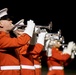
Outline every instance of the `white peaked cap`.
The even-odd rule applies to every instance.
[[[16,25],[24,25],[24,19],[22,19],[15,24]]]
[[[7,15],[8,8],[7,10],[7,8],[3,8],[5,9],[0,10],[0,18],[6,15]]]

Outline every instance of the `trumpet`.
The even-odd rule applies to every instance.
[[[67,44],[61,44],[62,48],[68,47],[67,46]]]
[[[10,30],[12,31],[15,31],[16,30],[20,27],[25,27],[24,23],[24,19],[22,19],[15,24],[14,23],[14,27]]]
[[[12,29],[13,31],[16,27],[17,28],[23,27],[24,28],[28,26],[23,23],[24,21],[24,19],[21,19],[20,21],[16,23]],[[52,22],[50,22],[50,24],[48,26],[36,25],[35,28],[44,29],[52,30]],[[21,23],[23,24],[20,24]]]
[[[40,33],[43,28],[44,30],[48,31],[46,30],[51,31],[52,29],[52,22],[49,22],[51,23],[47,26],[36,25],[35,28],[35,32],[36,34]]]
[[[65,37],[61,36],[61,30],[60,30],[56,33],[47,33],[45,37],[46,40],[50,39],[53,40],[57,40],[55,39],[62,41],[65,39],[63,38]]]
[[[51,21],[48,26],[46,26],[36,25],[37,28],[40,28],[52,30],[52,21]]]

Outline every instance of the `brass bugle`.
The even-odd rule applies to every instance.
[[[49,22],[51,23],[47,26],[36,25],[36,27],[47,29],[52,30],[52,22]]]
[[[52,30],[52,22],[49,22],[51,23],[47,26],[37,25],[35,27],[47,29]],[[17,27],[24,26],[24,27],[28,26],[24,24],[20,25],[21,22],[24,22],[24,19],[21,20],[17,23],[16,23],[12,29],[13,30]]]
[[[19,21],[15,24],[14,23],[14,27],[11,29],[13,30],[17,27],[19,27],[24,26],[25,28],[24,21],[24,19],[22,19]]]

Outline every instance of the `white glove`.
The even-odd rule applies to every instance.
[[[28,22],[27,20],[27,27],[25,28],[24,33],[28,34],[31,38],[32,37],[35,26],[35,22],[34,24],[33,20],[29,20]]]
[[[67,46],[68,49],[72,49],[75,44],[73,41],[71,42],[69,42]]]
[[[53,56],[52,55],[52,49],[50,48],[48,48],[46,52],[46,55],[49,57]]]
[[[39,43],[43,45],[44,47],[44,42],[45,36],[47,32],[46,31],[44,32],[40,32],[38,36],[37,43]]]
[[[62,53],[65,54],[67,54],[67,47],[64,48]]]
[[[71,54],[71,53],[73,49],[73,48],[75,45],[76,44],[72,41],[73,42],[69,42],[67,48],[68,54],[72,55]]]
[[[71,54],[71,59],[74,59],[75,57],[75,53],[73,51]]]
[[[50,40],[47,40],[45,43],[45,48],[44,48],[47,52],[49,44]]]

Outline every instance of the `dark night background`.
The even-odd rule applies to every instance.
[[[57,32],[60,28],[62,32],[63,37],[64,36],[66,44],[67,43],[70,41],[72,41],[76,42],[76,28],[75,30],[76,20],[75,7],[74,2],[68,1],[70,2],[63,2],[65,1],[60,2],[56,1],[55,2],[49,1],[41,1],[43,2],[39,1],[32,1],[28,0],[28,2],[23,0],[17,0],[19,1],[13,0],[2,0],[2,1],[0,0],[1,1],[0,4],[0,9],[7,8],[8,8],[8,14],[14,17],[13,18],[14,23],[18,22],[20,19],[25,19],[25,23],[28,22],[26,21],[30,19],[34,20],[35,24],[40,25],[48,25],[50,22],[51,20],[53,23],[52,32]],[[76,72],[76,58],[65,68],[75,69]],[[45,65],[46,67],[46,64]]]

